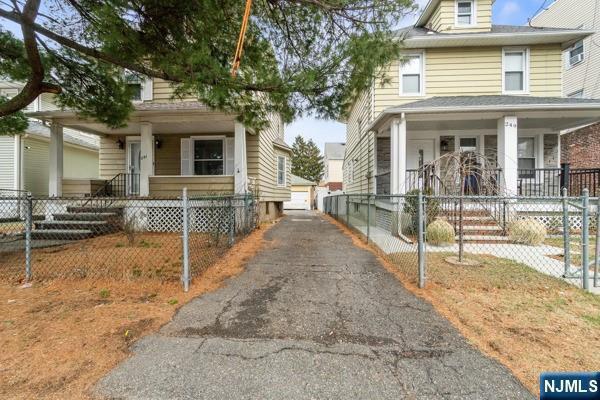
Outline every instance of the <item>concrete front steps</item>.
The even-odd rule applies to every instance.
[[[111,233],[121,230],[121,226],[122,208],[113,208],[75,207],[67,207],[67,213],[57,213],[52,215],[53,219],[35,222],[35,228],[32,232],[32,239],[37,240],[80,240]]]
[[[508,243],[509,240],[495,219],[485,210],[465,210],[463,214],[462,222],[463,226],[463,239],[465,243],[491,244]],[[447,217],[448,222],[454,226],[456,230],[456,240],[459,241],[459,220],[458,215],[451,215]]]

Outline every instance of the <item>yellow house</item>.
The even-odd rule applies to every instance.
[[[558,195],[560,174],[559,134],[561,130],[575,127],[600,119],[600,100],[562,98],[562,50],[593,33],[585,30],[492,25],[492,0],[430,0],[415,25],[397,31],[398,40],[402,40],[404,49],[401,59],[387,67],[386,75],[391,83],[384,85],[377,83],[360,95],[350,109],[347,124],[346,156],[344,162],[344,185],[348,193],[402,194],[423,185],[423,168],[446,154],[469,152],[485,156],[493,166],[495,178],[502,187],[503,193],[515,195]]]
[[[40,111],[28,114],[32,117],[48,122],[51,126],[49,176],[49,191],[52,196],[71,195],[64,179],[62,154],[64,129],[69,128],[96,135],[100,138],[99,161],[99,176],[104,182],[99,192],[109,192],[124,196],[147,198],[171,198],[180,196],[185,186],[191,196],[206,195],[245,194],[249,192],[258,194],[261,218],[268,219],[278,216],[283,211],[283,202],[290,200],[290,159],[291,149],[284,141],[283,124],[278,115],[271,115],[269,126],[258,133],[236,120],[236,115],[211,110],[193,98],[177,99],[173,97],[174,88],[171,83],[158,79],[148,79],[130,83],[135,94],[134,101],[135,110],[124,128],[112,129],[96,121],[79,117],[75,112],[57,110],[50,95],[42,95]]]

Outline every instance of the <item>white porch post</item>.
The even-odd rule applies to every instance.
[[[49,196],[54,197],[62,196],[63,163],[63,126],[57,123],[52,123],[50,131],[49,160]]]
[[[502,170],[504,186],[504,190],[507,195],[518,195],[518,120],[516,116],[506,116],[498,119],[498,164]]]
[[[140,124],[141,149],[140,164],[140,196],[149,196],[150,192],[149,181],[149,177],[154,174],[154,141],[152,131],[152,124],[145,122]]]
[[[246,149],[246,130],[244,125],[239,122],[235,122],[234,133],[234,194],[245,194],[247,191],[247,172]]]
[[[403,114],[400,119],[394,119],[391,124],[391,150],[390,154],[391,160],[391,172],[390,176],[391,192],[392,195],[400,195],[405,193],[406,177],[406,164],[407,160],[406,151],[407,148],[406,143],[407,138],[406,125],[406,120]]]

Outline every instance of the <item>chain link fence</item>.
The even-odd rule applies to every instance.
[[[600,293],[599,283],[600,240],[597,224],[600,204],[598,199],[589,197],[587,191],[580,197],[511,197],[489,196],[432,196],[415,191],[403,196],[362,195],[358,194],[331,196],[324,199],[325,212],[363,236],[365,240],[377,246],[389,261],[395,265],[408,280],[423,287],[429,279],[441,285],[451,285],[456,277],[451,266],[488,265],[493,273],[506,274],[506,281],[526,276],[533,280],[540,274],[557,279],[593,292]],[[520,271],[511,277],[511,271]]]
[[[187,286],[191,280],[220,258],[236,240],[252,231],[257,225],[257,202],[253,196],[186,197],[185,193],[179,198],[144,199],[121,197],[61,198],[33,197],[22,191],[0,190],[0,279],[8,282],[41,281],[53,279],[157,279],[163,281],[183,281]]]

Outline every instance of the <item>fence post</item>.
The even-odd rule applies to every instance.
[[[228,241],[230,247],[234,244],[235,236],[235,216],[232,197],[228,197],[228,214],[229,228],[228,233],[229,237]]]
[[[367,222],[367,244],[369,243],[370,239],[370,200],[370,196],[368,193],[367,198]]]
[[[424,209],[423,194],[422,189],[419,189],[418,196],[418,202],[417,206],[418,214],[418,233],[418,271],[419,275],[418,282],[419,288],[424,288],[425,284],[425,270],[424,237],[424,231],[423,227],[424,223]]]
[[[563,249],[564,253],[563,257],[564,265],[564,276],[567,277],[570,273],[570,232],[569,213],[569,209],[567,193],[568,191],[566,187],[562,187],[562,198],[563,220]]]
[[[594,270],[594,274],[593,285],[594,287],[598,287],[598,283],[600,263],[600,198],[598,198],[596,209],[596,226],[595,249]]]
[[[182,196],[182,229],[183,233],[182,237],[183,253],[183,270],[182,279],[185,293],[189,291],[190,277],[189,254],[189,230],[188,207],[188,201],[187,188],[184,186]]]
[[[582,218],[582,269],[583,287],[585,290],[589,290],[589,252],[588,254],[589,246],[589,191],[586,187],[583,191],[582,200],[583,205]]]
[[[561,163],[561,168],[560,183],[561,191],[562,189],[566,189],[568,190],[570,186],[570,164],[568,163]]]
[[[349,221],[350,209],[349,202],[350,196],[348,195],[346,195],[346,226],[350,227]]]
[[[32,196],[29,192],[26,199],[25,222],[25,280],[27,281],[31,280],[32,275],[31,258],[31,237],[33,214],[33,205]]]

